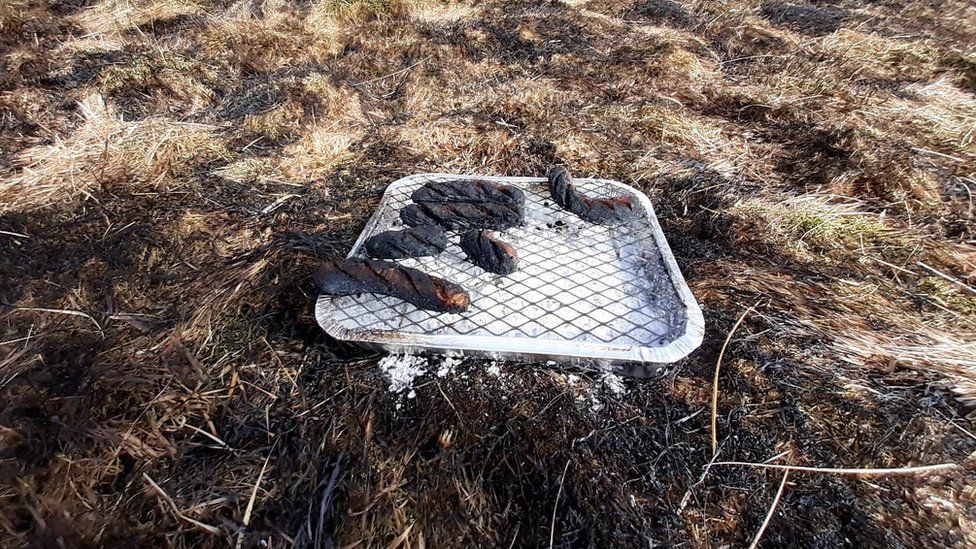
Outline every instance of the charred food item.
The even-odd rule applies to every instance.
[[[448,243],[445,233],[438,226],[421,226],[398,231],[388,231],[377,234],[366,241],[365,250],[369,256],[381,259],[399,259],[413,257],[434,256],[444,251]]]
[[[548,173],[548,183],[551,196],[555,202],[565,209],[570,211],[586,221],[599,224],[617,221],[624,221],[634,218],[635,210],[631,196],[619,196],[610,198],[596,199],[588,197],[577,191],[569,173],[564,167],[555,167]]]
[[[350,259],[326,261],[314,275],[313,282],[320,292],[333,295],[350,295],[362,293],[373,293],[396,297],[409,302],[420,308],[439,312],[458,313],[467,310],[470,304],[470,296],[463,288],[452,282],[432,276],[413,268],[403,267],[387,261],[351,258]]]
[[[470,261],[485,270],[496,274],[507,275],[513,273],[517,268],[518,255],[515,249],[511,245],[497,239],[484,230],[472,230],[462,234],[460,240],[460,246]]]
[[[455,180],[443,182],[431,182],[416,190],[411,195],[411,199],[417,203],[458,203],[481,204],[502,204],[523,207],[525,201],[524,192],[514,187],[481,180]]]
[[[448,230],[487,229],[503,230],[521,224],[524,218],[524,209],[519,205],[486,203],[480,204],[458,203],[419,203],[409,205],[401,210],[400,217],[405,224],[412,227],[432,225],[438,225]]]

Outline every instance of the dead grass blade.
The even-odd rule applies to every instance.
[[[956,285],[969,292],[976,294],[976,289],[975,289],[959,280],[944,273],[920,261],[916,263],[921,267],[947,281]]]
[[[147,474],[143,472],[143,477],[154,491],[167,503],[177,517],[211,534],[215,535],[220,534],[220,530],[216,527],[201,522],[187,516],[179,510],[172,498]]]
[[[272,445],[260,471],[246,507],[242,522],[245,529],[249,524],[257,494],[270,459],[278,440],[276,439]],[[238,536],[236,547],[239,549],[242,546],[244,538],[244,529],[242,529]]]
[[[724,342],[717,360],[713,380],[711,407],[711,439],[713,456],[716,455],[718,446],[717,441],[717,410],[718,384],[722,360],[727,347],[732,337],[747,315],[757,307],[758,303],[746,309],[733,326]]]
[[[561,496],[563,485],[568,468],[572,459],[568,459],[562,473],[553,510],[551,523],[549,545],[549,549],[552,549],[554,542],[555,523],[559,500]]]
[[[325,534],[325,528],[330,516],[340,476],[342,473],[345,460],[345,454],[340,454],[336,460],[331,474],[327,480],[323,479],[319,484],[316,491],[322,490],[321,500],[319,501],[317,517],[313,514],[313,506],[311,500],[309,506],[305,523],[296,538],[295,546],[302,548],[310,546],[314,549],[321,549],[323,545],[323,538]],[[331,537],[325,541],[325,547],[332,547]],[[313,532],[313,522],[315,531]]]
[[[30,235],[15,232],[0,230],[0,235],[5,235],[18,238],[23,238],[27,239],[31,238]]]
[[[66,309],[45,308],[33,307],[14,307],[13,309],[18,311],[39,312],[68,315],[81,317],[87,319],[93,323],[99,332],[102,332],[103,330],[99,323],[89,314],[82,311]]]
[[[761,526],[749,547],[749,549],[756,549],[765,531],[769,524],[784,491],[789,475],[789,470],[784,472],[784,473],[778,489],[773,501],[770,506],[766,516]]]
[[[404,545],[408,538],[411,531],[415,524],[411,522],[404,531],[387,546],[387,549],[396,549]],[[409,547],[409,544],[406,545]]]
[[[947,463],[932,465],[895,468],[822,468],[761,463],[729,461],[731,462],[715,462],[711,466],[742,466],[789,471],[795,471],[815,473],[860,476],[892,476],[922,474],[959,469],[960,465],[953,463]]]

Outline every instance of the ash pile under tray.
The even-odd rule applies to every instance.
[[[369,294],[336,297],[320,295],[315,311],[319,323],[332,337],[397,352],[452,352],[496,358],[590,361],[608,365],[631,363],[664,364],[678,361],[700,345],[703,337],[703,314],[678,269],[647,197],[633,188],[612,180],[575,179],[576,189],[594,199],[624,195],[632,198],[635,213],[625,222],[606,225],[591,224],[553,202],[545,178],[476,177],[522,189],[525,196],[525,219],[523,225],[505,230],[503,239],[517,250],[519,265],[515,272],[504,276],[488,272],[468,261],[456,234],[451,234],[446,250],[436,256],[402,259],[396,263],[460,284],[471,296],[470,308],[461,313],[432,312],[392,297]],[[375,212],[348,257],[365,257],[364,242],[377,233],[404,228],[399,211],[411,203],[410,194],[428,182],[469,179],[473,176],[442,174],[415,174],[390,184]]]

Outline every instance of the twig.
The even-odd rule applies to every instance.
[[[271,352],[274,359],[279,366],[279,367],[292,384],[294,390],[298,390],[297,382],[292,378],[285,365],[269,342],[266,337],[262,337],[263,341]],[[274,396],[275,401],[278,396]]]
[[[34,307],[12,307],[16,310],[23,311],[52,313],[83,317],[91,321],[101,333],[103,330],[99,323],[90,315],[82,311],[63,309],[42,308]]]
[[[735,62],[749,60],[766,58],[770,58],[785,57],[782,55],[754,55],[752,56],[740,57],[727,60],[721,62],[718,64],[723,65]]]
[[[976,294],[976,290],[963,282],[944,273],[920,261],[916,263],[921,267],[946,280],[957,285],[970,292]]]
[[[147,474],[143,472],[143,477],[157,494],[168,504],[177,517],[214,535],[219,534],[220,530],[216,527],[203,523],[185,515],[178,508],[170,496]]]
[[[778,460],[783,457],[788,455],[793,452],[790,448],[764,461],[764,463],[771,463]]]
[[[457,409],[447,395],[443,390],[439,382],[435,382],[435,385],[446,401],[450,406],[456,415],[459,421],[463,423],[463,420],[460,415]]]
[[[745,466],[771,469],[817,473],[862,476],[879,476],[920,474],[938,471],[958,469],[960,466],[954,463],[947,463],[932,465],[897,468],[868,468],[864,469],[852,468],[822,468],[760,463],[729,461],[731,462],[715,462],[711,466]]]
[[[264,136],[262,135],[252,141],[246,145],[241,149],[241,152],[246,152],[249,148],[263,139],[264,139]]]
[[[397,75],[407,71],[423,63],[432,57],[429,55],[423,59],[403,68],[381,77],[377,77],[356,83],[351,83],[352,86],[358,86],[369,83],[386,79]]]
[[[732,337],[747,315],[757,307],[758,303],[744,311],[732,328],[724,342],[717,360],[713,380],[711,410],[711,438],[713,457],[717,452],[717,410],[718,386],[721,364],[727,347],[730,342]]]
[[[554,542],[554,535],[556,515],[565,477],[572,458],[566,460],[567,461],[562,474],[559,485],[552,515],[549,545],[549,549],[552,549]]]
[[[516,526],[515,532],[514,532],[511,544],[509,545],[508,549],[512,549],[515,546],[520,528],[521,523],[517,523]]]
[[[277,209],[290,199],[300,197],[300,195],[296,194],[286,194],[277,199],[273,203],[266,207],[260,212],[262,215],[266,215]]]
[[[27,341],[33,337],[29,334],[28,336],[18,338],[9,340],[1,341],[0,342],[0,346],[9,345],[23,341]]]
[[[0,234],[20,238],[24,238],[28,239],[32,236],[25,234],[8,231],[0,230]]]
[[[184,423],[182,426],[190,429],[200,434],[201,434],[215,442],[224,448],[229,449],[234,449],[225,442],[215,435],[200,428],[194,426],[188,423]]]
[[[928,149],[916,147],[912,147],[913,151],[932,155],[948,159],[954,161],[962,163],[966,162],[965,160],[957,157],[936,151]]]
[[[789,474],[789,470],[784,472],[780,485],[774,498],[774,499],[760,528],[748,549],[756,549],[756,548],[771,520],[785,488]]]
[[[877,258],[869,256],[864,256],[881,264],[902,272],[915,276],[917,276],[916,272],[898,266]]]
[[[960,430],[974,440],[976,440],[976,436],[971,432],[963,427],[955,423],[953,419],[946,416],[940,412],[936,411],[937,414],[944,419],[950,424]]]
[[[719,452],[717,452],[712,458],[710,462],[703,467],[702,473],[698,481],[688,487],[679,505],[679,513],[683,512],[691,498],[693,490],[704,482],[709,472],[711,466],[714,464]]]

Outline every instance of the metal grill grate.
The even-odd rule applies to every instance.
[[[465,260],[456,234],[451,233],[449,248],[437,257],[405,259],[397,262],[457,282],[471,294],[471,308],[462,315],[428,312],[396,298],[368,294],[320,299],[317,314],[321,325],[336,338],[379,344],[392,350],[427,349],[479,351],[494,356],[527,355],[621,361],[672,362],[692,351],[701,341],[701,312],[677,270],[647,198],[630,187],[607,180],[576,180],[579,190],[592,197],[631,194],[641,213],[634,221],[606,227],[585,222],[551,202],[545,180],[534,178],[482,178],[520,187],[526,195],[526,219],[523,226],[495,233],[518,250],[520,269],[508,277],[489,273]],[[398,210],[410,203],[410,193],[427,182],[465,178],[470,176],[427,174],[407,177],[390,185],[374,215],[349,256],[365,256],[361,248],[366,239],[379,232],[402,227]]]

